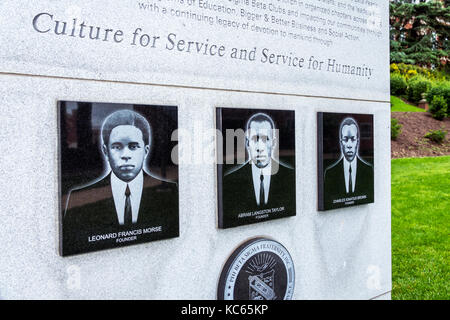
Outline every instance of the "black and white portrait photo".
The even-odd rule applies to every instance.
[[[60,117],[61,201],[61,236],[60,253],[64,256],[140,243],[175,237],[179,236],[178,207],[178,165],[171,160],[171,151],[174,146],[170,138],[173,131],[177,129],[177,108],[169,106],[153,106],[60,101],[59,106]]]
[[[374,181],[373,158],[373,115],[357,114],[323,113],[318,113],[318,136],[319,144],[318,148],[319,174],[319,210],[326,210],[374,202]]]
[[[295,124],[294,111],[217,108],[217,126],[223,138],[223,154],[219,159],[223,162],[218,164],[218,206],[219,228],[226,228],[295,215]]]

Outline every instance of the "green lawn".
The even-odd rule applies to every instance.
[[[450,156],[445,157],[392,159],[392,278],[393,284],[392,299],[450,299]]]
[[[404,101],[397,97],[393,96],[391,96],[390,100],[392,105],[391,110],[391,112],[425,112],[425,110],[421,108],[416,107],[416,106],[405,103]]]

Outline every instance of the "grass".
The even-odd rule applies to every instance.
[[[393,96],[392,95],[390,99],[392,107],[391,108],[391,112],[425,112],[425,110],[421,108],[416,107],[416,106],[405,103],[403,100],[397,97]]]
[[[392,300],[405,300],[450,299],[450,159],[450,155],[445,157],[423,158],[392,159],[392,276],[393,283]]]

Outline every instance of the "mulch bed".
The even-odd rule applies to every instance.
[[[395,141],[391,140],[391,158],[416,157],[424,157],[450,155],[450,118],[447,118],[442,121],[434,120],[429,113],[415,112],[392,112],[390,117],[396,118],[403,127],[401,128],[401,132]],[[439,130],[439,129],[447,131],[447,135],[445,140],[441,145],[423,137],[431,130]]]

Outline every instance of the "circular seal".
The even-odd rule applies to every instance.
[[[295,278],[295,274],[293,261],[289,253],[285,247],[278,242],[267,238],[254,238],[244,243],[235,250],[225,264],[220,277],[217,296],[219,300],[289,300],[293,297]]]

